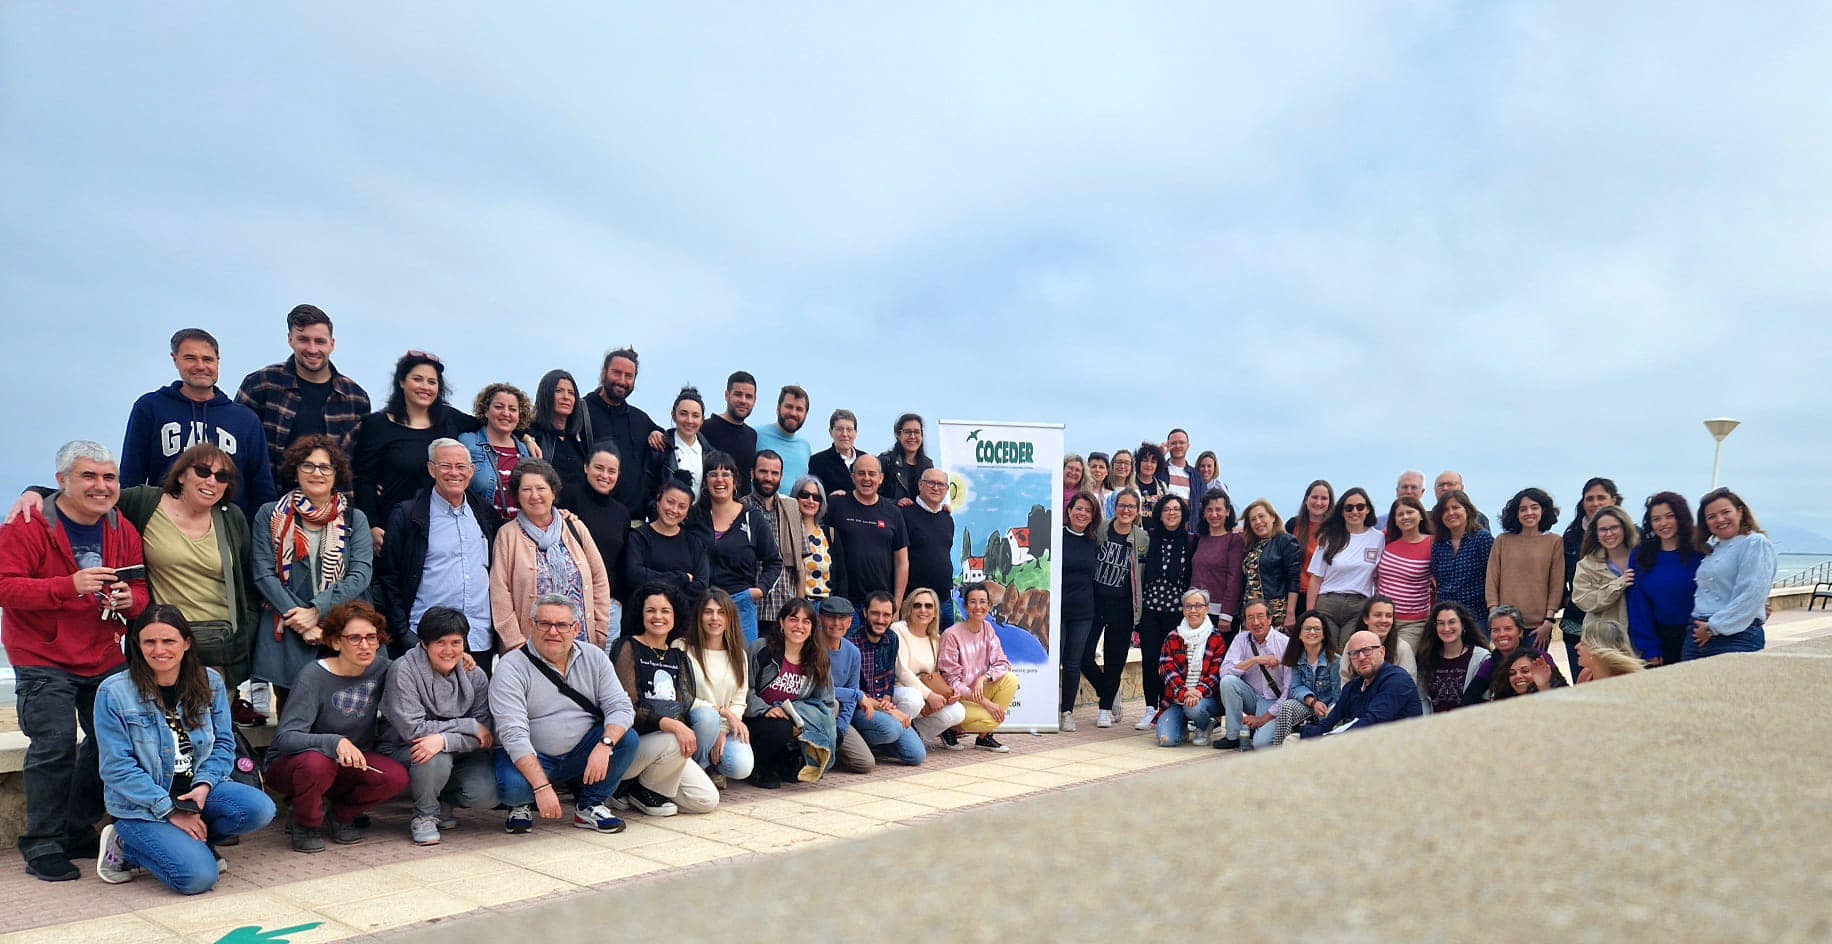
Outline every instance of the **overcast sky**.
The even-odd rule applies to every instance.
[[[533,386],[544,369],[564,365],[591,387],[604,349],[630,342],[644,358],[635,400],[659,418],[683,381],[714,399],[730,369],[811,388],[818,437],[836,405],[860,414],[862,447],[885,449],[895,414],[1064,422],[1072,450],[1112,449],[1185,425],[1198,449],[1216,448],[1237,498],[1265,495],[1290,514],[1310,478],[1365,485],[1384,501],[1400,468],[1460,469],[1485,509],[1532,483],[1569,505],[1586,476],[1614,475],[1633,504],[1661,487],[1696,496],[1708,487],[1712,448],[1700,419],[1727,414],[1745,422],[1726,444],[1724,474],[1765,520],[1832,533],[1825,503],[1832,238],[1832,17],[1808,4],[1649,6],[1612,13],[1584,4],[1367,4],[1270,11],[1246,5],[983,4],[861,9],[587,4],[563,14],[504,4],[70,5],[26,0],[0,5],[0,302],[10,352],[4,481],[45,481],[56,445],[76,436],[117,444],[132,399],[175,378],[164,345],[175,328],[202,325],[223,340],[224,386],[284,355],[283,314],[309,300],[337,319],[337,365],[382,398],[393,358],[410,346],[440,353],[459,402],[493,379]]]

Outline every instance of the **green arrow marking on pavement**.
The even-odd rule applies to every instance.
[[[257,926],[247,926],[234,929],[218,940],[217,944],[288,944],[287,935],[295,934],[319,927],[323,922],[311,922],[290,927],[272,930],[264,930]]]

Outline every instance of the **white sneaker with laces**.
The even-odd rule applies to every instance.
[[[1059,732],[1068,733],[1073,733],[1077,731],[1077,727],[1071,712],[1060,712]]]
[[[125,850],[114,825],[110,824],[103,829],[100,836],[100,850],[96,859],[96,872],[99,879],[109,884],[121,884],[131,881],[135,876],[134,871],[125,858]]]
[[[1112,726],[1115,720],[1115,716],[1114,712],[1108,709],[1100,709],[1097,719],[1097,728],[1108,728]]]
[[[1147,707],[1144,715],[1135,725],[1135,730],[1144,731],[1154,729],[1159,710]]]

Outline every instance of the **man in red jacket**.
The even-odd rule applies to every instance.
[[[125,664],[121,644],[127,625],[150,602],[144,576],[122,581],[116,571],[144,564],[140,534],[114,510],[120,491],[117,462],[106,447],[91,441],[72,441],[61,448],[56,457],[58,490],[47,505],[54,512],[0,526],[0,639],[15,670],[19,724],[29,740],[23,771],[28,815],[18,844],[30,873],[45,881],[68,881],[79,876],[69,859],[96,856],[98,837],[93,828],[103,809],[93,722],[94,698],[101,681]],[[75,738],[78,722],[86,736],[79,749]]]

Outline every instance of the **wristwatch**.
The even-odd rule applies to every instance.
[[[615,741],[609,736],[601,737],[600,743],[604,746],[609,747],[614,749],[615,745]]]

